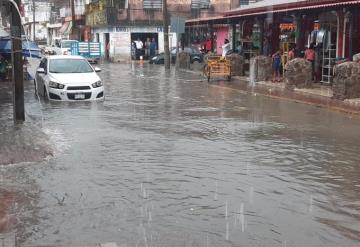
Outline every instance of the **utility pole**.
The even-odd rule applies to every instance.
[[[73,29],[72,33],[75,33],[76,31],[76,27],[75,12],[75,0],[71,0],[71,8],[72,24],[72,31]]]
[[[36,17],[35,13],[36,9],[35,2],[35,0],[32,1],[32,5],[33,9],[32,7],[33,13],[33,41],[35,42],[36,37],[35,30],[35,15]]]
[[[25,121],[24,91],[23,78],[23,65],[22,54],[21,23],[21,17],[17,7],[11,4],[11,29],[12,51],[12,68],[13,90],[13,111],[14,119],[15,123],[20,123]],[[15,0],[16,5],[20,7],[20,0]]]
[[[167,5],[167,1],[165,0],[162,1],[163,5],[163,24],[164,42],[164,61],[165,69],[170,69],[170,60],[169,41],[169,31],[168,16]]]

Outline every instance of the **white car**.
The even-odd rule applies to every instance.
[[[101,71],[99,68],[93,68],[86,59],[80,56],[56,55],[43,58],[36,72],[35,81],[35,86],[39,95],[41,95],[50,100],[76,101],[91,100],[100,100],[104,99],[104,89],[103,84],[97,73]]]

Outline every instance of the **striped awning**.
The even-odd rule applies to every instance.
[[[71,20],[69,23],[68,21],[69,24],[67,28],[64,32],[63,34],[66,35],[70,34],[72,31],[72,29],[73,25]]]
[[[67,29],[68,29],[70,22],[65,22],[59,30],[60,35],[61,34],[64,34]]]

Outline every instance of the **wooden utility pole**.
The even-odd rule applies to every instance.
[[[23,65],[22,54],[21,23],[21,18],[20,14],[15,6],[11,5],[11,29],[12,51],[12,68],[13,90],[13,104],[14,102],[13,111],[14,119],[15,123],[20,123],[25,121],[24,91],[23,78]],[[20,7],[20,0],[15,0],[15,3]]]
[[[168,20],[169,22],[168,16],[167,5],[167,1],[165,0],[162,1],[163,5],[163,24],[164,42],[164,61],[165,69],[170,69],[170,59],[169,42],[169,27]]]
[[[74,34],[76,31],[76,22],[75,7],[75,0],[71,0],[71,8],[72,24],[72,33]]]
[[[35,25],[36,21],[35,23],[36,16],[35,13],[36,11],[35,0],[32,1],[32,5],[33,9],[32,7],[33,13],[33,41],[35,42],[36,38],[35,29],[36,31]]]

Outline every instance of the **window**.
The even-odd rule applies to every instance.
[[[109,4],[108,6],[117,8],[118,9],[127,9],[128,7],[128,0],[107,0],[109,1],[108,4]]]
[[[247,0],[240,0],[239,4],[240,2],[240,6],[249,5],[249,2],[251,1]]]
[[[143,0],[143,8],[146,9],[161,9],[162,7],[162,0]]]
[[[192,0],[191,3],[191,8],[194,9],[206,9],[210,7],[210,0]]]
[[[89,73],[93,72],[93,69],[85,59],[54,59],[50,60],[50,72],[53,73]]]

